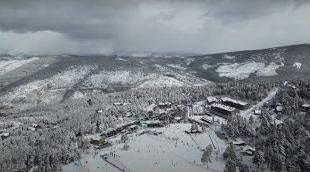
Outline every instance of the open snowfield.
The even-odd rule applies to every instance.
[[[103,172],[101,171],[115,172],[120,171],[100,158],[100,155],[112,152],[118,156],[115,161],[120,161],[114,163],[123,164],[123,168],[126,168],[133,172],[146,172],[144,171],[153,172],[161,171],[178,172],[190,172],[188,171],[203,172],[207,171],[214,172],[222,172],[225,166],[225,163],[222,158],[222,155],[226,147],[226,143],[215,136],[213,130],[208,130],[204,133],[190,136],[183,131],[189,130],[192,124],[172,124],[170,127],[157,129],[157,131],[161,131],[164,133],[157,136],[149,134],[145,134],[138,136],[134,134],[130,135],[128,143],[129,147],[129,150],[123,150],[123,143],[116,143],[120,138],[119,136],[111,140],[115,143],[112,147],[101,150],[96,156],[89,155],[82,158],[80,166],[73,163],[63,167],[63,171],[66,172],[76,171],[77,172],[81,171]],[[209,164],[209,168],[205,165],[201,163],[201,157],[203,153],[200,149],[212,144],[210,138],[212,138],[216,149],[213,150],[212,163]],[[217,162],[215,152],[219,149],[218,160]]]
[[[262,68],[259,70],[258,70],[256,74],[259,76],[274,76],[279,74],[276,72],[276,68],[277,69],[282,66],[284,66],[284,64],[283,63],[279,64],[277,64],[273,62],[271,62],[271,63],[263,68]]]
[[[148,87],[146,88],[155,87],[165,87],[182,86],[186,86],[188,85],[174,78],[169,77],[159,74],[152,74],[147,77],[147,80],[138,86],[139,88]]]
[[[32,58],[20,60],[12,60],[4,61],[0,61],[0,75],[2,75],[6,73],[14,70],[19,67],[21,67],[21,66],[34,61],[40,59],[37,57],[32,57]]]
[[[219,66],[216,70],[216,72],[218,72],[220,77],[226,77],[233,78],[237,80],[248,78],[251,73],[255,73],[257,71],[265,67],[264,63],[256,62],[249,62],[247,63],[241,63],[243,64],[236,63],[224,65]]]
[[[50,103],[54,101],[58,101],[62,99],[62,96],[66,88],[70,88],[71,87],[86,75],[93,69],[96,67],[92,66],[86,65],[84,66],[73,66],[65,71],[59,73],[47,79],[34,81],[24,85],[18,87],[4,96],[0,98],[1,102],[8,103],[16,102],[17,101],[21,101],[25,102],[32,103],[39,101],[46,103]]]
[[[111,85],[115,84],[126,85],[130,85],[135,84],[144,80],[146,76],[142,73],[138,71],[137,72],[129,71],[125,71],[119,70],[121,71],[102,71],[97,74],[91,75],[82,85],[83,87],[90,88],[106,88]]]
[[[274,76],[279,74],[276,71],[279,67],[285,66],[284,65],[283,63],[277,64],[273,62],[267,65],[261,62],[248,62],[246,63],[236,63],[223,65],[219,66],[216,70],[216,72],[218,72],[220,77],[225,77],[232,78],[236,80],[240,80],[248,78],[252,73],[256,74],[258,76]]]

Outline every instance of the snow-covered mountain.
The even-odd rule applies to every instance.
[[[287,80],[308,78],[310,71],[310,45],[306,44],[249,51],[232,52],[216,54],[193,56],[158,54],[151,53],[147,54],[121,54],[113,56],[75,56],[71,55],[63,56],[48,56],[40,57],[24,56],[23,59],[10,57],[13,55],[0,55],[3,57],[0,61],[0,85],[1,103],[11,105],[15,103],[31,104],[38,103],[47,103],[61,101],[72,98],[81,98],[85,95],[93,94],[98,92],[105,93],[150,87],[179,87],[208,86],[218,82],[235,81],[246,81],[248,82],[262,80]]]

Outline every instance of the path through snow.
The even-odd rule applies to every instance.
[[[263,106],[263,104],[269,101],[273,98],[274,98],[278,90],[278,88],[275,88],[271,90],[268,94],[266,98],[265,98],[261,101],[255,105],[254,105],[250,108],[246,110],[241,112],[242,113],[238,114],[248,119],[251,116],[247,115],[252,112],[254,110],[259,108]]]

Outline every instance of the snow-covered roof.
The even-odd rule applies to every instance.
[[[246,142],[241,139],[237,138],[235,141],[231,141],[232,144],[235,145],[239,145],[246,144]]]
[[[144,121],[145,124],[160,124],[163,122],[159,120],[147,120],[149,121]]]
[[[290,84],[288,86],[294,89],[298,88],[295,86],[296,85]]]
[[[225,102],[231,102],[237,104],[243,105],[244,106],[248,104],[248,103],[237,100],[227,97],[224,97],[220,99]]]
[[[309,108],[310,106],[310,104],[302,104],[304,105],[300,105],[305,108]]]
[[[156,106],[157,108],[157,105],[156,104],[152,104],[148,106],[144,109],[148,112],[153,111]]]
[[[183,118],[181,117],[177,116],[173,118],[176,120],[181,120]]]
[[[259,109],[257,109],[253,112],[256,114],[262,114],[262,111]]]
[[[193,113],[196,114],[204,114],[205,112],[204,106],[198,105],[193,105],[193,109],[192,107],[193,111]]]
[[[133,125],[137,122],[135,121],[131,121],[129,122],[123,123],[116,126],[116,128],[121,128],[126,126]]]
[[[220,108],[224,110],[228,111],[232,112],[230,111],[234,111],[237,110],[233,107],[227,106],[222,104],[216,103],[214,104],[212,104],[211,107],[215,107]]]
[[[34,128],[38,127],[38,124],[33,123],[32,125],[31,123],[31,127],[35,127]]]
[[[212,96],[208,96],[210,97],[207,97],[207,101],[210,102],[217,102],[217,98]]]
[[[283,106],[279,106],[279,104],[276,108],[277,111],[282,111],[283,110]]]
[[[248,145],[247,144],[244,148],[243,146],[242,152],[245,152],[250,151],[254,152],[256,149]]]
[[[162,103],[157,104],[159,105],[171,105],[173,103],[169,102],[166,102]]]
[[[1,132],[0,137],[8,137],[9,135],[9,133],[2,133]]]
[[[131,129],[133,129],[137,127],[137,125],[132,125],[128,128]]]

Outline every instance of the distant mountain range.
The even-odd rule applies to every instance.
[[[15,105],[16,104],[33,105],[40,103],[46,103],[57,102],[73,98],[74,99],[86,97],[98,92],[105,93],[150,87],[175,87],[208,86],[218,82],[237,81],[251,82],[264,81],[279,81],[301,79],[309,79],[310,73],[310,44],[302,44],[289,46],[258,50],[232,52],[206,55],[166,54],[157,53],[121,54],[111,56],[93,55],[86,56],[70,55],[35,57],[26,55],[10,56],[2,54],[0,62],[0,101],[3,104]]]

